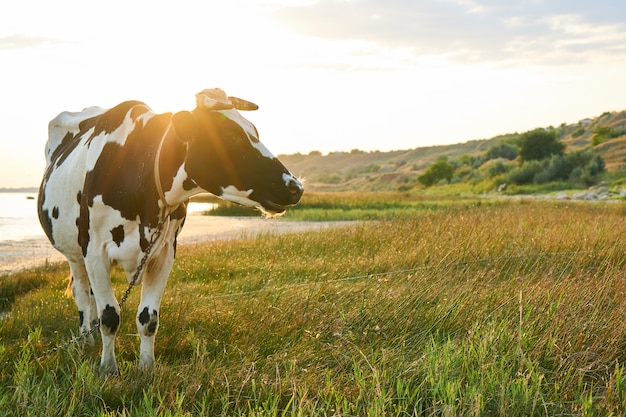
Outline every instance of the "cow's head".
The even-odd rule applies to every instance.
[[[188,143],[186,162],[186,168],[189,179],[203,189],[224,199],[243,205],[256,207],[265,213],[271,215],[283,213],[286,207],[297,203],[303,192],[303,187],[299,180],[290,173],[277,158],[273,156],[259,140],[259,136],[255,126],[241,115],[237,110],[255,110],[259,107],[247,101],[233,97],[229,97],[220,89],[204,90],[197,95],[197,107],[191,112],[183,111],[173,115],[172,124],[179,138]]]

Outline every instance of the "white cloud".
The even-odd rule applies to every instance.
[[[54,38],[49,37],[35,36],[29,36],[21,34],[11,34],[13,35],[0,36],[0,50],[14,49],[27,48],[33,48],[45,45],[60,43],[60,41]]]
[[[277,19],[294,31],[303,35],[332,40],[369,42],[390,48],[408,48],[416,55],[432,54],[447,56],[459,62],[517,62],[524,65],[531,63],[547,65],[564,64],[590,56],[609,58],[622,49],[626,33],[626,7],[616,0],[590,3],[574,1],[514,1],[503,3],[498,1],[446,0],[411,1],[407,0],[361,0],[348,2],[331,0],[321,0],[312,4],[282,8],[276,12]],[[613,6],[608,14],[608,6]]]

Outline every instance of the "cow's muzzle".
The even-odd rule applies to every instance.
[[[278,215],[283,214],[288,207],[296,204],[300,199],[304,190],[302,183],[296,178],[290,175],[284,175],[285,183],[285,188],[282,189],[279,194],[276,194],[270,199],[257,200],[259,201],[263,211],[267,214],[272,215]]]
[[[301,182],[297,179],[292,177],[287,183],[287,187],[291,201],[292,205],[297,203],[301,198],[304,191],[304,188]]]

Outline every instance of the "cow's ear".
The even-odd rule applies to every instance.
[[[172,125],[176,134],[181,140],[186,142],[194,139],[196,135],[197,129],[196,121],[195,117],[191,112],[187,111],[181,111],[176,113],[172,117]]]
[[[249,111],[253,111],[258,109],[258,105],[254,103],[236,97],[230,96],[229,95],[228,99],[237,110]]]

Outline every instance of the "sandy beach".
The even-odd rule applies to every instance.
[[[180,245],[194,244],[212,241],[254,237],[258,235],[273,235],[323,229],[351,224],[351,222],[304,222],[286,221],[278,219],[266,219],[259,217],[228,217],[206,216],[198,214],[192,214],[187,217],[186,223],[178,239]],[[49,263],[63,262],[66,258],[53,248],[43,233],[40,238],[27,239],[19,241],[12,241],[0,242],[0,275],[11,274],[21,270]]]

